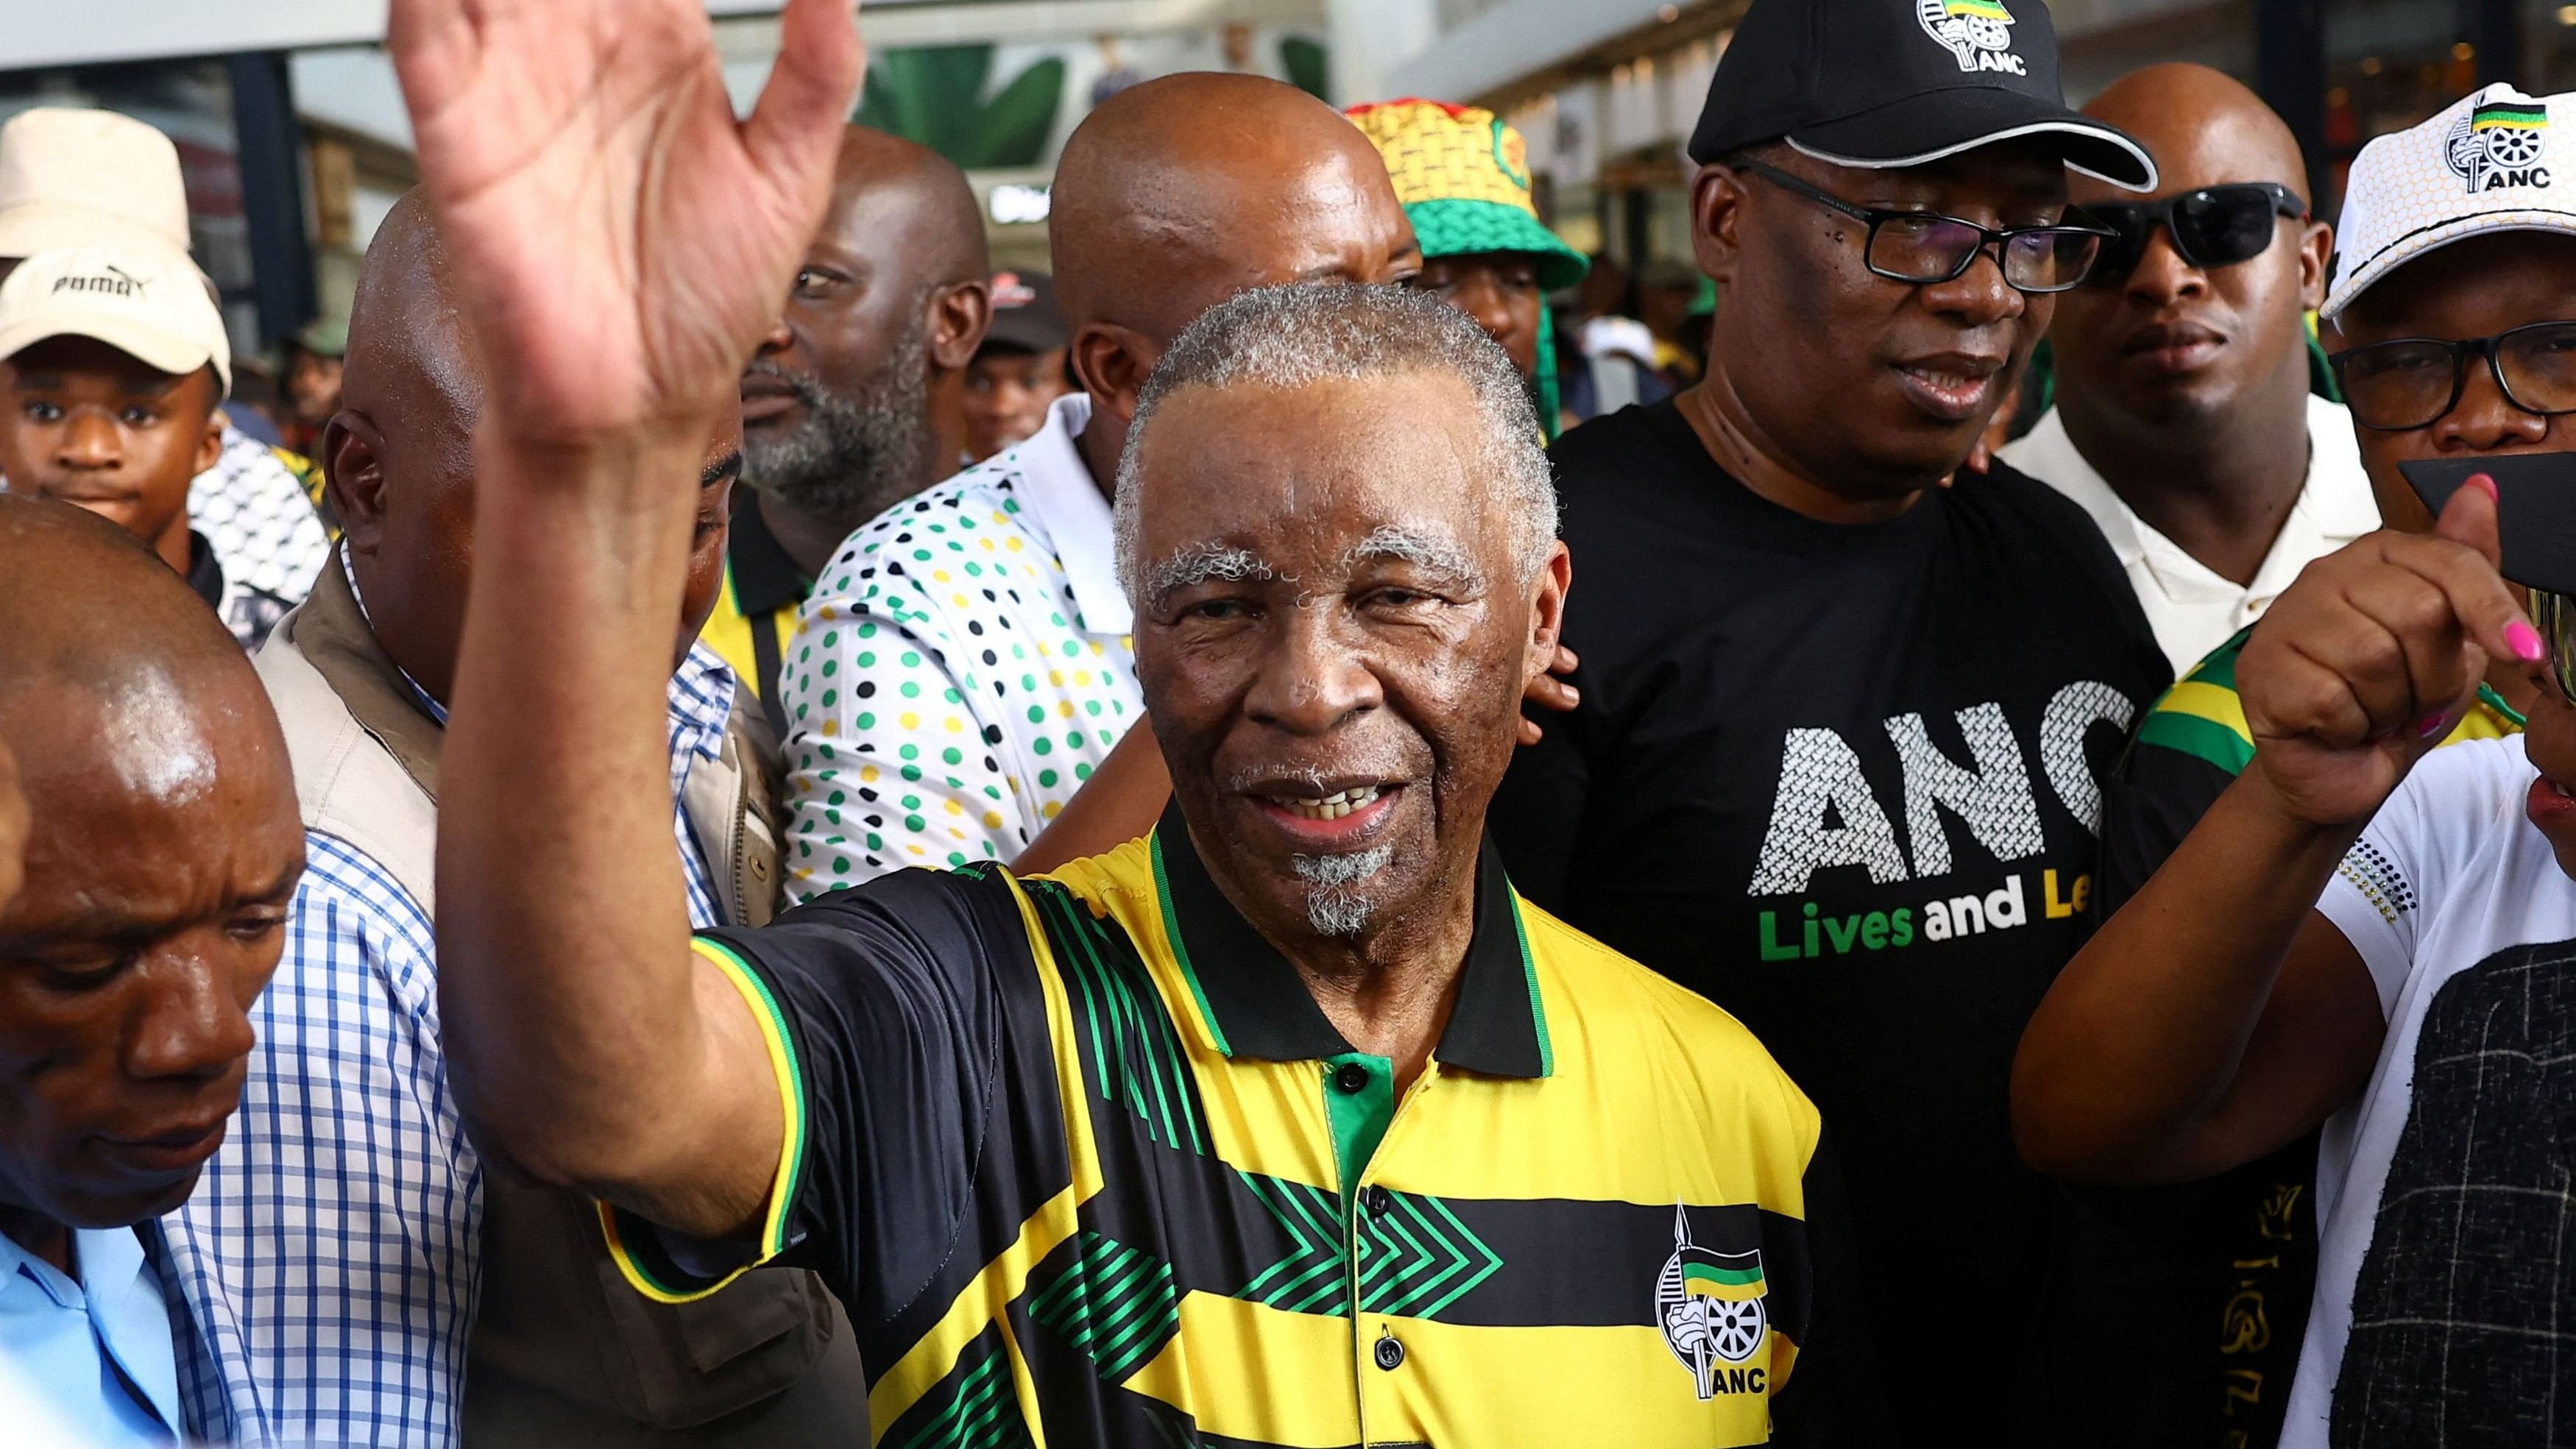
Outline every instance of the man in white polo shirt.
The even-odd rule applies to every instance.
[[[2253,622],[2307,563],[2380,526],[2348,416],[2339,405],[2311,395],[2304,313],[2322,298],[2331,231],[2309,215],[2301,153],[2284,123],[2242,84],[2205,66],[2154,65],[2115,82],[2085,110],[2143,140],[2157,160],[2162,190],[2143,200],[2078,174],[2071,198],[2116,231],[2084,285],[2060,298],[2054,330],[2056,406],[2002,457],[2085,507],[2111,543],[2177,676]]]

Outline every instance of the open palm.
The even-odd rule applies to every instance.
[[[470,325],[493,381],[487,416],[515,439],[578,445],[668,421],[695,421],[731,395],[824,207],[840,133],[863,63],[847,0],[788,0],[777,66],[749,122],[737,123],[724,89],[703,0],[392,0],[389,41],[415,131],[423,185],[435,207]]]

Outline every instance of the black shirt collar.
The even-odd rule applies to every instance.
[[[1222,895],[1195,849],[1176,805],[1167,809],[1155,831],[1153,851],[1167,929],[1220,1049],[1228,1055],[1277,1060],[1321,1060],[1354,1052],[1316,1004],[1294,969]],[[1433,1056],[1445,1064],[1500,1077],[1537,1078],[1553,1074],[1543,1009],[1511,891],[1497,851],[1489,839],[1480,848],[1473,933],[1454,1009]]]
[[[187,574],[187,582],[209,605],[221,610],[225,586],[225,576],[208,540],[202,534],[192,530],[190,534],[190,564]]]
[[[727,554],[738,611],[748,618],[799,606],[811,590],[811,582],[767,527],[761,515],[758,495],[751,487],[737,483],[732,496]]]

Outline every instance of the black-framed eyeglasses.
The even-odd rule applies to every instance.
[[[1988,245],[1996,246],[2004,279],[2020,292],[2055,294],[2080,284],[2111,232],[2105,228],[2073,222],[1997,229],[1938,213],[1863,207],[1839,198],[1773,166],[1747,159],[1735,162],[1733,169],[1758,175],[1775,186],[1868,225],[1864,263],[1873,274],[1917,286],[1943,283],[1964,274]]]
[[[2526,412],[2546,416],[2576,412],[2576,320],[2528,324],[2489,337],[2454,341],[2425,338],[2394,339],[2342,350],[2327,357],[2356,423],[2377,431],[2406,431],[2431,425],[2454,409],[2464,392],[2467,363],[2473,357],[2483,357],[2508,402]]]
[[[2303,222],[2311,215],[2305,202],[2282,183],[2260,182],[2230,184],[2197,189],[2154,201],[2093,203],[2079,208],[2082,214],[2112,230],[2087,280],[2096,285],[2114,285],[2126,280],[2142,259],[2157,225],[2165,227],[2183,261],[2203,271],[2246,262],[2269,248],[2278,233],[2274,218],[2284,215]]]

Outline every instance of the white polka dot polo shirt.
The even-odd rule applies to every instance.
[[[1089,419],[1087,395],[1059,398],[1040,434],[883,513],[848,538],[804,603],[782,674],[790,805],[788,893],[793,902],[911,865],[936,868],[1014,857],[1060,810],[1143,710],[1133,666],[1130,605],[1116,579],[1110,507],[1073,443]]]

